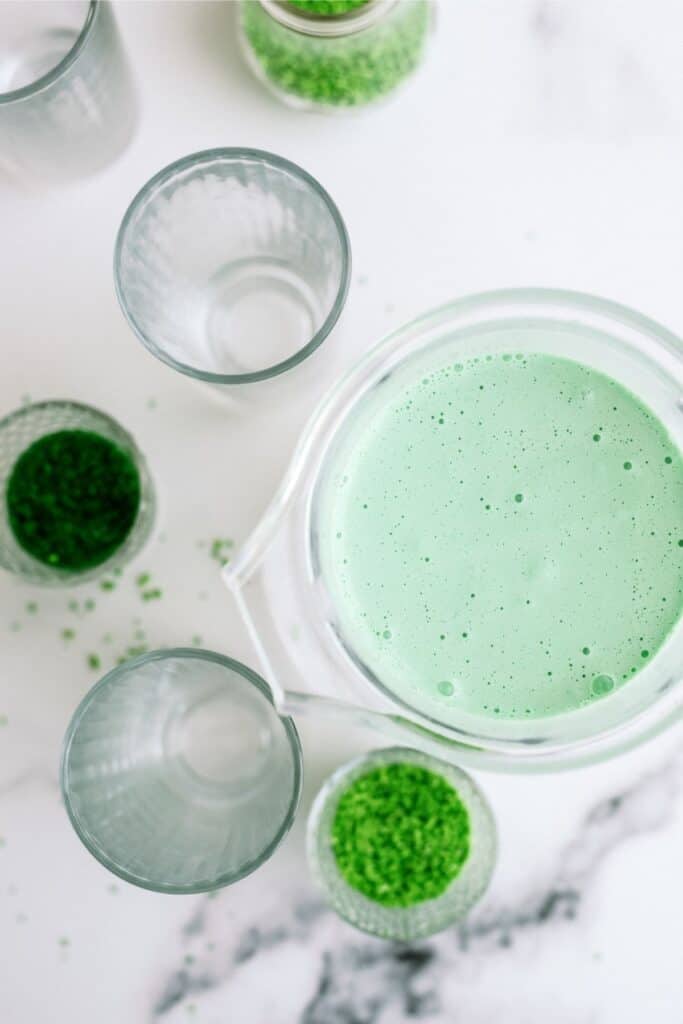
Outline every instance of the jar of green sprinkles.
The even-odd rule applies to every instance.
[[[258,78],[286,103],[301,109],[346,110],[366,105],[387,96],[417,68],[424,55],[432,21],[432,0],[240,0],[240,41],[247,61]]]
[[[308,820],[307,851],[310,870],[336,913],[360,930],[388,939],[407,941],[430,936],[462,918],[487,889],[496,860],[497,842],[494,820],[488,803],[472,779],[455,766],[408,747],[376,750],[341,767],[329,778],[316,797]]]
[[[154,491],[147,465],[132,437],[121,426],[105,414],[89,406],[70,401],[54,400],[27,405],[0,420],[0,566],[37,584],[74,585],[126,564],[139,552],[151,533],[155,515]]]

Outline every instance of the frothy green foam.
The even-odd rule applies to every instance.
[[[319,560],[345,643],[383,685],[412,706],[449,719],[457,709],[480,715],[512,718],[539,717],[573,710],[616,691],[648,664],[677,624],[683,605],[683,458],[661,422],[633,393],[600,372],[574,361],[540,353],[480,356],[396,383],[387,381],[371,417],[359,417],[340,442],[318,496]]]

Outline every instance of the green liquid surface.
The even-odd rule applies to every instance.
[[[517,718],[552,715],[576,709],[621,687],[651,661],[678,621],[683,606],[683,459],[661,422],[635,395],[607,376],[573,361],[538,353],[482,356],[395,384],[387,380],[371,416],[360,416],[340,443],[318,497],[319,561],[345,643],[385,687],[411,706],[447,721],[458,709],[477,715]]]

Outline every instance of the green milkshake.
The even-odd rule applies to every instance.
[[[419,711],[454,722],[459,712],[510,719],[548,716],[575,710],[622,687],[650,662],[675,627],[683,607],[683,458],[661,422],[635,395],[602,373],[574,361],[540,353],[497,353],[386,381],[370,415],[359,415],[339,442],[316,500],[318,559],[344,643],[384,687]]]

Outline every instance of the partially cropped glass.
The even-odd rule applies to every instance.
[[[293,721],[278,715],[266,682],[247,667],[222,655],[195,649],[169,649],[138,657],[109,672],[87,695],[75,713],[66,734],[62,763],[62,792],[72,824],[85,846],[105,867],[127,881],[147,889],[169,893],[196,893],[228,885],[250,873],[271,856],[290,828],[298,804],[302,779],[302,753]]]
[[[35,584],[69,586],[84,582],[126,564],[139,553],[149,538],[154,524],[156,507],[154,488],[146,461],[131,435],[113,419],[95,408],[73,401],[53,400],[23,406],[0,421],[0,567],[18,575]],[[135,472],[139,481],[137,509],[131,525],[118,547],[100,562],[85,569],[72,569],[46,563],[33,556],[19,541],[12,525],[8,502],[8,485],[18,460],[32,445],[50,436],[64,431],[83,432],[88,436],[96,435],[115,446]]]
[[[130,325],[148,351],[179,372],[216,385],[253,385],[287,373],[299,379],[300,368],[327,339],[343,308],[349,284],[350,250],[346,229],[335,203],[315,179],[291,162],[256,149],[216,149],[189,156],[160,171],[134,198],[121,224],[115,248],[115,281],[119,302]]]
[[[87,176],[110,162],[126,147],[134,132],[138,115],[135,92],[110,2],[103,0],[57,0],[48,3],[35,0],[4,0],[0,5],[0,168],[17,179],[41,182]]]
[[[282,101],[297,108],[334,112],[353,110],[384,99],[405,82],[420,65],[425,54],[432,21],[432,0],[337,0],[333,3],[304,0],[240,0],[239,15],[240,39],[246,62],[260,81]]]
[[[383,938],[405,941],[420,939],[442,930],[463,918],[486,891],[495,865],[497,853],[497,835],[493,815],[484,795],[469,776],[453,765],[413,749],[396,747],[373,751],[341,767],[328,779],[317,796],[309,817],[307,837],[308,858],[312,873],[334,910],[355,927]],[[440,896],[405,906],[386,906],[370,899],[347,882],[338,866],[332,842],[333,823],[341,797],[354,782],[374,769],[391,764],[417,765],[443,778],[453,787],[466,811],[469,828],[469,850],[460,871]]]

